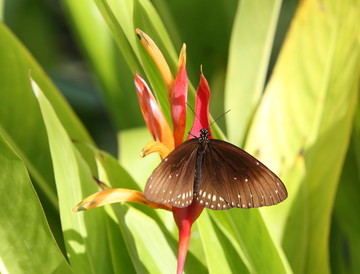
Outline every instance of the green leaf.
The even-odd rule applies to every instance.
[[[90,170],[73,145],[50,103],[34,80],[32,80],[32,87],[40,106],[40,107],[47,130],[54,171],[59,202],[61,222],[66,248],[71,265],[76,273],[105,273],[112,270],[112,264],[108,263],[110,257],[108,239],[103,225],[106,221],[104,214],[100,211],[94,210],[86,214],[82,213],[73,213],[72,209],[83,197],[96,191],[96,185],[92,179]]]
[[[38,194],[52,230],[56,239],[61,247],[62,235],[59,219],[57,196],[46,131],[41,115],[38,104],[32,91],[28,77],[30,72],[36,79],[55,109],[58,115],[72,139],[92,143],[91,139],[78,119],[67,103],[42,69],[29,53],[18,40],[4,24],[0,23],[0,58],[1,62],[0,71],[1,94],[0,107],[0,129],[11,145],[24,162],[33,180],[34,186]]]
[[[214,223],[213,224],[207,210],[205,210],[197,222],[198,227],[201,238],[203,245],[209,273],[245,273],[249,272],[245,265],[243,264],[239,255],[233,247],[231,242],[226,240],[225,238]]]
[[[176,249],[171,247],[165,234],[161,230],[156,222],[146,215],[134,208],[126,206],[119,206],[113,205],[112,207],[116,215],[127,249],[137,273],[169,273],[176,269],[176,258],[174,253]]]
[[[248,272],[253,273],[287,273],[291,272],[286,259],[283,255],[280,247],[276,245],[269,232],[257,209],[245,210],[236,209],[222,212],[216,211],[211,212],[211,215],[217,225],[225,235],[242,260],[241,267],[246,267]]]
[[[229,57],[225,87],[225,109],[231,109],[231,113],[226,116],[228,137],[230,141],[236,144],[242,144],[253,116],[262,94],[265,82],[274,37],[282,1],[280,0],[263,0],[259,1],[239,1],[237,12],[234,23],[230,42]]]
[[[289,191],[290,200],[284,202],[285,210],[278,207],[270,208],[272,218],[265,218],[268,223],[283,224],[281,239],[290,263],[294,272],[317,273],[330,273],[328,245],[331,214],[338,182],[346,151],[348,146],[358,93],[360,70],[360,50],[358,38],[360,27],[357,23],[360,14],[359,1],[342,1],[341,4],[336,1],[316,2],[303,0],[296,14],[263,99],[254,119],[249,135],[247,146],[251,152],[256,152],[260,159],[280,175],[288,174],[299,158],[303,158],[304,174],[291,181],[285,181],[286,186],[294,186],[295,192]]]
[[[1,182],[0,187],[0,192],[2,195],[0,201],[0,217],[1,221],[0,232],[1,243],[0,248],[0,273],[72,273],[71,269],[57,245],[49,228],[39,200],[30,180],[29,175],[23,162],[9,143],[0,132],[0,164],[1,168],[0,177]]]

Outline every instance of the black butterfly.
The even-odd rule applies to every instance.
[[[148,200],[159,203],[169,203],[173,206],[181,208],[189,206],[194,198],[201,206],[216,210],[222,210],[235,207],[242,208],[249,208],[274,205],[287,198],[287,191],[283,183],[274,173],[252,156],[243,150],[227,142],[215,139],[209,139],[209,130],[201,129],[199,138],[190,139],[179,146],[166,157],[154,171],[148,180],[145,189],[145,196]]]

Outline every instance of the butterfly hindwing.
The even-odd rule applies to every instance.
[[[202,166],[202,176],[196,200],[203,206],[213,209],[227,209],[232,207],[249,208],[273,205],[283,201],[287,196],[286,188],[278,177],[264,165],[245,151],[229,143],[220,140],[210,139],[203,157]]]
[[[169,203],[176,207],[180,207],[180,208],[188,206],[192,203],[196,160],[198,143],[197,139],[192,139],[183,143],[168,155],[159,165],[154,171],[148,180],[144,192],[147,199],[154,202],[161,203]]]

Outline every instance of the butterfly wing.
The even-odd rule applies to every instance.
[[[283,201],[287,196],[287,191],[281,180],[271,171],[264,165],[252,156],[243,150],[231,144],[221,140],[211,139],[205,152],[202,164],[202,176],[198,192],[195,199],[203,206],[213,209],[226,209],[234,207],[245,208],[249,208],[273,205]]]
[[[159,203],[169,203],[176,207],[182,208],[188,206],[192,203],[196,160],[198,144],[198,139],[191,139],[180,145],[165,158],[154,171],[147,182],[144,193],[146,198],[151,201]]]

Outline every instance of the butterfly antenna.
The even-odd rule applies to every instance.
[[[217,121],[225,115],[231,111],[231,109],[228,110],[220,116],[213,121],[209,126],[209,128]]]
[[[187,103],[186,102],[187,105],[191,110],[196,118],[200,121],[200,119],[196,114],[196,113],[192,107]]]

